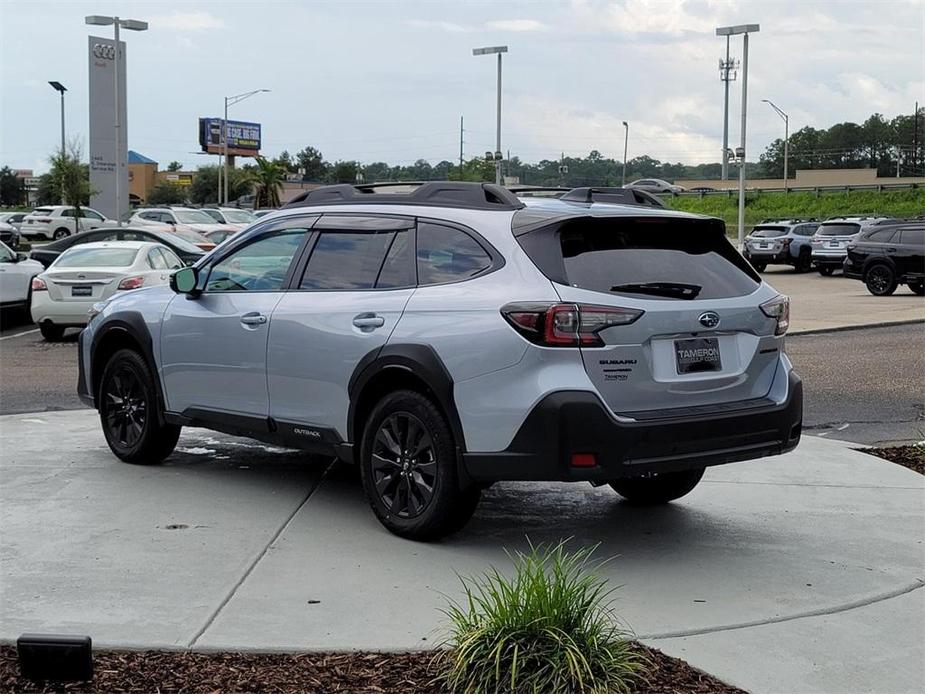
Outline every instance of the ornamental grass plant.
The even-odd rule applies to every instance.
[[[450,691],[470,693],[510,692],[538,694],[628,692],[644,674],[648,661],[636,650],[613,610],[613,591],[599,572],[604,561],[591,561],[596,547],[567,551],[565,541],[549,546],[531,546],[529,552],[508,553],[515,567],[510,579],[493,568],[478,578],[461,578],[466,597],[460,602],[451,601],[444,611],[450,621],[450,635],[437,661],[443,683]]]

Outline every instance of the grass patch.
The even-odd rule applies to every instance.
[[[603,562],[591,562],[594,547],[567,552],[564,541],[550,547],[532,547],[529,552],[509,555],[514,563],[514,576],[508,579],[494,568],[478,578],[461,578],[466,596],[462,604],[451,602],[445,612],[451,623],[451,637],[445,645],[450,648],[437,656],[443,684],[453,692],[533,692],[547,694],[568,693],[629,692],[648,667],[649,661],[631,642],[612,609],[612,590],[598,572]]]
[[[817,196],[810,192],[782,193],[763,193],[751,192],[746,195],[745,220],[747,226],[752,226],[767,218],[780,217],[794,217],[823,219],[837,215],[877,214],[886,216],[907,217],[925,214],[925,189],[880,192],[868,190],[861,191],[821,193]],[[727,224],[736,224],[738,217],[738,196],[713,195],[666,198],[668,205],[675,209],[723,218]]]

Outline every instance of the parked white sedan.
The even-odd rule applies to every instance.
[[[28,312],[30,296],[30,285],[33,277],[42,272],[43,266],[39,262],[29,259],[23,254],[18,254],[0,241],[0,308],[25,308]]]
[[[38,324],[44,339],[51,341],[60,339],[67,327],[81,327],[87,324],[89,310],[93,304],[108,298],[118,291],[167,284],[174,270],[184,267],[184,263],[167,247],[157,243],[133,241],[113,241],[89,243],[72,247],[61,254],[46,271],[32,279],[32,319]]]

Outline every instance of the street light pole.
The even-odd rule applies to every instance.
[[[222,126],[223,151],[224,163],[223,168],[224,176],[222,200],[224,205],[228,206],[228,185],[229,175],[228,152],[228,106],[236,104],[256,94],[271,91],[268,89],[257,89],[251,91],[232,96],[228,96],[224,97],[224,116]],[[222,169],[220,166],[219,174],[221,178]]]
[[[66,147],[65,136],[65,113],[64,94],[67,90],[60,82],[54,81],[49,81],[50,86],[60,93],[61,129],[61,156],[64,156]],[[63,187],[62,188],[61,204],[66,204]]]
[[[624,151],[622,172],[621,185],[624,188],[626,184],[627,155],[628,147],[628,131],[629,127],[627,121],[622,121],[625,130]]]
[[[789,191],[788,167],[789,151],[789,116],[785,113],[771,101],[767,99],[763,99],[762,101],[770,105],[780,117],[784,120],[785,126],[784,155],[784,166],[783,170],[784,174],[784,183],[785,193]]]
[[[502,54],[508,52],[508,46],[497,46],[493,47],[489,47],[473,49],[473,56],[492,54],[497,54],[497,102],[496,125],[496,149],[493,156],[496,172],[496,184],[501,185],[501,166],[503,157],[501,147],[501,98],[502,76]]]
[[[743,74],[742,87],[741,120],[741,143],[737,153],[740,157],[738,215],[738,245],[740,252],[744,246],[745,187],[746,176],[745,172],[746,160],[747,81],[748,69],[748,45],[749,33],[757,33],[760,29],[759,24],[748,24],[716,28],[716,35],[720,36],[743,35],[743,49],[742,70]]]

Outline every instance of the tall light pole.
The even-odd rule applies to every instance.
[[[727,33],[726,38],[726,53],[725,60],[720,59],[720,78],[724,83],[724,104],[723,147],[721,159],[721,180],[728,180],[728,163],[729,159],[728,136],[729,82],[735,80],[737,75],[735,61],[731,60],[730,55],[730,37]]]
[[[61,128],[61,155],[63,159],[65,152],[66,145],[65,140],[65,115],[64,94],[67,90],[60,82],[54,81],[49,81],[49,83],[54,89],[60,93]],[[61,200],[61,205],[66,204],[63,187],[62,185]]]
[[[629,129],[627,120],[622,122],[625,129],[624,150],[622,173],[621,186],[625,188],[626,182],[627,156],[628,146],[628,129]]]
[[[501,96],[502,74],[502,54],[508,52],[508,46],[496,46],[473,49],[473,55],[476,56],[490,54],[497,54],[497,104],[496,127],[496,149],[494,153],[494,159],[496,171],[496,184],[501,185],[501,166],[503,154],[501,148]]]
[[[228,177],[229,173],[228,158],[228,109],[230,105],[236,104],[256,94],[271,91],[268,89],[257,89],[251,91],[224,98],[224,116],[222,132],[223,147],[224,165],[223,204],[228,206]]]
[[[738,228],[738,244],[741,251],[744,245],[745,181],[746,148],[747,83],[748,65],[748,45],[749,33],[757,33],[760,29],[759,24],[747,24],[727,27],[716,28],[716,35],[720,36],[743,35],[743,49],[742,70],[743,74],[742,87],[741,120],[741,144],[738,149],[741,156],[741,161],[739,173]]]
[[[789,191],[788,167],[789,153],[789,116],[785,113],[771,101],[767,99],[763,99],[762,101],[770,105],[780,117],[784,120],[785,126],[784,155],[784,167],[783,172],[785,193]]]
[[[117,16],[103,16],[93,15],[85,17],[85,24],[90,25],[106,26],[113,25],[116,58],[114,62],[115,127],[116,173],[115,182],[116,218],[119,226],[121,226],[122,213],[125,211],[121,203],[120,180],[127,162],[123,161],[121,145],[121,129],[125,127],[120,121],[121,106],[123,95],[120,94],[120,78],[124,57],[120,49],[120,28],[135,31],[144,31],[148,29],[148,23],[140,20],[126,19],[121,19]]]

